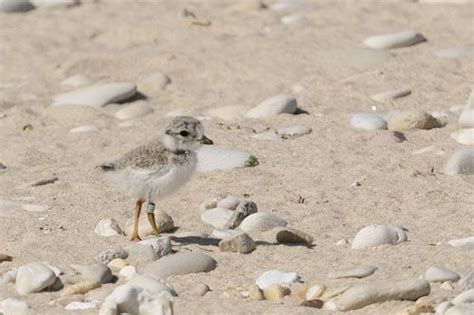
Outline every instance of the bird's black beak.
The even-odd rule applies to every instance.
[[[201,139],[198,141],[202,144],[208,145],[212,145],[213,143],[213,141],[205,136],[203,135]]]

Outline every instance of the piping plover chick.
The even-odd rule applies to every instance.
[[[142,205],[146,202],[147,217],[154,234],[158,235],[159,231],[156,225],[154,213],[155,201],[175,191],[186,183],[191,177],[197,165],[197,157],[195,151],[201,144],[214,144],[211,140],[204,135],[203,127],[199,120],[186,116],[178,116],[168,125],[162,137],[146,145],[140,146],[114,161],[105,163],[100,166],[104,173],[106,180],[137,200],[135,206],[134,228],[131,240],[135,241],[140,239],[138,232],[139,221]]]

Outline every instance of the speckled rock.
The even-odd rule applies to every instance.
[[[286,139],[292,139],[304,136],[309,134],[312,133],[312,128],[305,126],[295,125],[297,126],[292,126],[288,127],[280,128],[276,131],[278,135],[280,135],[281,138]]]
[[[237,235],[227,237],[223,239],[219,242],[219,247],[220,251],[225,252],[238,252],[242,254],[246,254],[251,252],[257,247],[254,241],[247,233],[242,233]]]
[[[293,114],[297,111],[297,103],[296,99],[292,96],[288,95],[278,95],[269,98],[265,100],[254,108],[247,112],[246,116],[249,118],[267,118],[279,115],[284,113]]]
[[[232,214],[231,218],[227,221],[226,226],[226,227],[230,229],[234,229],[238,227],[242,222],[244,219],[250,215],[258,212],[258,209],[256,203],[250,200],[244,200],[238,204],[237,208]]]
[[[416,110],[410,111],[403,111],[395,115],[388,122],[388,129],[393,130],[400,131],[416,129],[421,129],[428,130],[434,128],[438,128],[442,127],[446,125],[446,121],[434,117],[430,114],[422,111]]]
[[[390,225],[370,225],[365,227],[358,232],[354,238],[352,242],[352,249],[363,249],[372,248],[380,245],[387,244],[395,245],[405,241],[407,241],[408,237],[406,233],[406,229],[398,226]]]
[[[114,259],[119,258],[126,259],[128,256],[128,252],[123,249],[119,248],[111,248],[113,249],[108,249],[103,251],[98,254],[95,258],[96,261],[105,265],[107,264]]]
[[[211,257],[205,254],[190,252],[182,252],[172,255],[166,256],[158,260],[147,265],[144,269],[144,274],[160,278],[165,278],[172,275],[182,275],[191,273],[208,272],[216,268],[217,262]]]

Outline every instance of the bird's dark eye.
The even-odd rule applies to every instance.
[[[190,133],[188,131],[184,130],[179,133],[179,134],[184,137],[187,137]]]

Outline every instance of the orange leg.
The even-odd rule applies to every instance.
[[[150,224],[153,230],[153,234],[155,235],[159,235],[159,231],[156,225],[155,217],[154,213],[147,213],[147,216]]]
[[[141,240],[138,232],[139,222],[142,205],[144,201],[145,200],[139,199],[138,199],[135,204],[135,208],[134,227],[132,236],[130,240],[133,241],[137,241]]]

